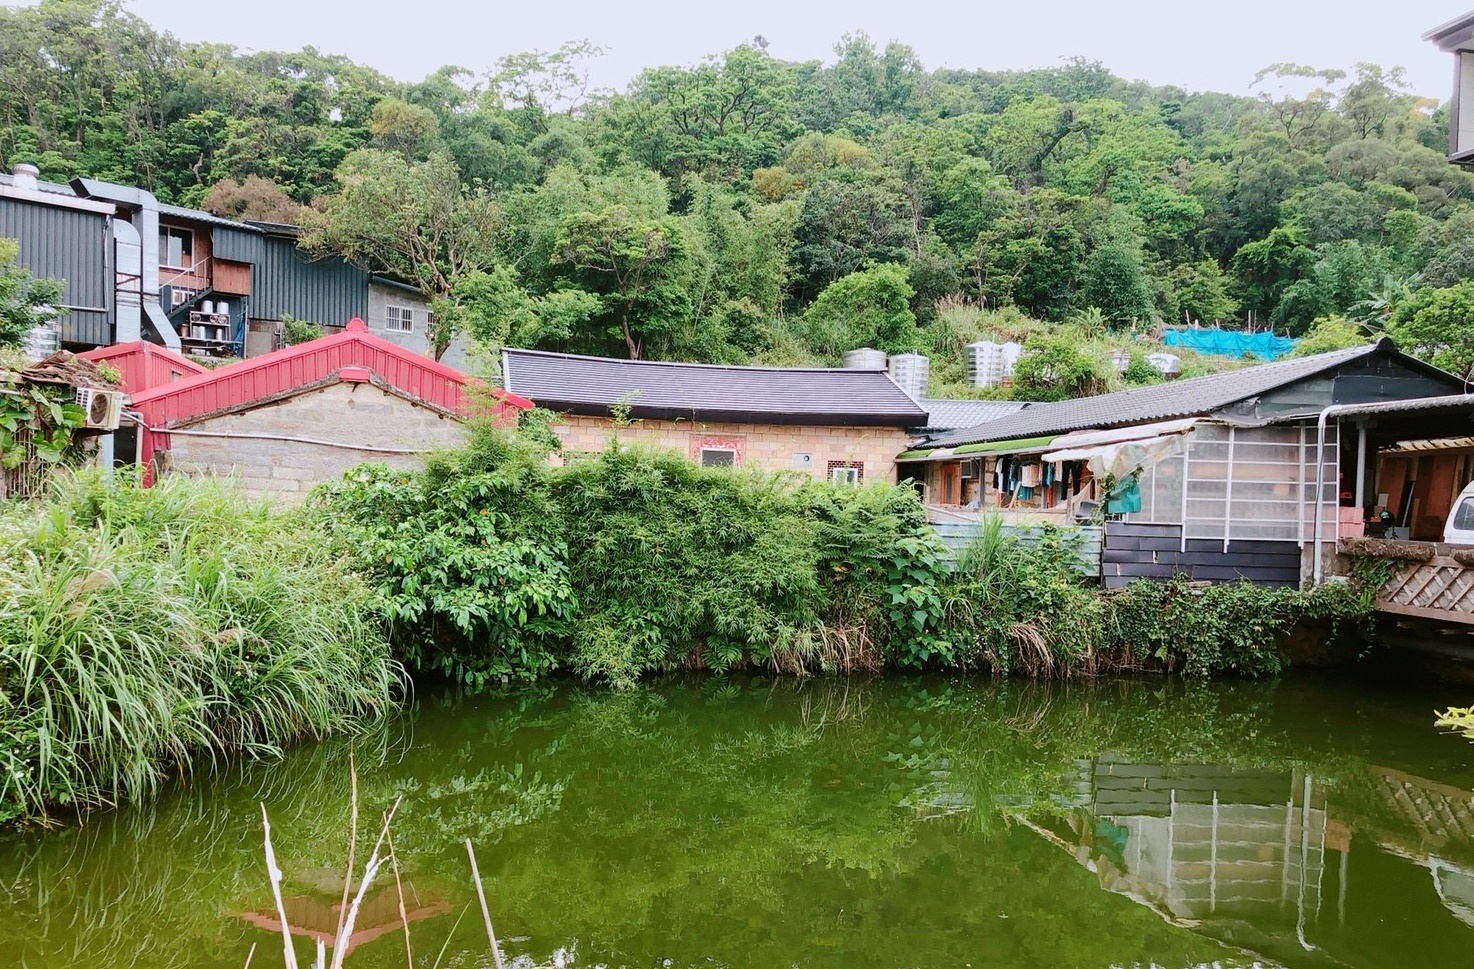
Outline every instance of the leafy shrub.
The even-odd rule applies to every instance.
[[[944,590],[948,636],[959,644],[955,660],[962,666],[984,666],[1000,673],[1023,672],[1033,675],[1092,670],[1103,610],[1098,594],[1086,586],[1080,571],[1072,534],[1051,526],[1044,526],[1036,543],[1026,544],[1005,530],[997,516],[985,520],[982,535],[964,550]]]
[[[87,473],[63,479],[47,501],[0,508],[0,818],[43,815],[54,804],[81,810],[147,794],[163,779],[223,752],[269,757],[293,741],[355,729],[390,708],[399,679],[363,584],[344,572],[321,535],[301,520],[246,502],[224,485],[173,476],[146,490],[135,478]]]
[[[533,435],[478,428],[466,450],[437,459],[423,474],[364,467],[316,493],[313,506],[374,589],[400,655],[415,668],[441,671],[466,682],[534,677],[565,664],[584,676],[627,685],[644,672],[686,666],[722,669],[757,663],[789,670],[877,668],[890,648],[907,650],[930,641],[939,613],[940,548],[913,493],[887,484],[850,488],[793,476],[696,467],[682,455],[611,444],[608,450],[554,467],[545,462],[546,444]]]
[[[297,319],[287,314],[283,314],[282,321],[282,338],[285,345],[292,346],[318,339],[323,333],[321,326],[313,322]]]

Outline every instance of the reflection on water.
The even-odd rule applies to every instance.
[[[422,697],[420,708],[355,744],[363,819],[404,798],[393,829],[417,964],[482,965],[488,958],[461,842],[475,841],[499,935],[509,956],[573,966],[1199,966],[1467,965],[1474,938],[1474,747],[1433,731],[1428,710],[1462,698],[1344,683],[1224,684],[1187,688],[1151,680],[1049,685],[950,680],[786,683],[705,679],[616,694],[549,686],[483,698]],[[82,827],[0,840],[0,952],[22,966],[242,966],[253,942],[261,945],[253,965],[280,965],[279,924],[261,860],[260,801],[270,809],[289,916],[304,955],[336,931],[348,824],[347,743],[330,743],[194,784],[148,806],[97,816]],[[349,967],[405,966],[398,894],[389,880],[368,892]]]
[[[1254,945],[1258,950],[1282,948],[1287,935],[1308,953],[1317,949],[1306,933],[1320,926],[1328,853],[1339,870],[1338,920],[1344,923],[1345,881],[1351,836],[1345,824],[1331,817],[1324,786],[1309,772],[1244,769],[1221,765],[1144,762],[1108,752],[1082,765],[1072,791],[1084,802],[1065,817],[1075,856],[1098,875],[1101,887],[1149,905],[1171,920],[1239,945]]]

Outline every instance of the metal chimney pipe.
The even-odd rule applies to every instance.
[[[12,183],[16,188],[33,192],[38,191],[38,180],[41,170],[35,165],[28,162],[19,162],[12,167]]]

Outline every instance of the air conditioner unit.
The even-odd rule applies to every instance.
[[[960,469],[960,478],[964,480],[970,480],[978,477],[978,462],[974,460],[961,462]]]
[[[84,427],[91,429],[110,431],[117,429],[121,419],[125,395],[123,392],[88,388],[77,388],[76,401],[84,412]]]

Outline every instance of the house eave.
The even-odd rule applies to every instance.
[[[832,412],[800,413],[746,410],[723,410],[717,409],[635,406],[629,409],[630,419],[712,424],[726,423],[802,426],[888,427],[904,430],[914,425],[918,415]],[[563,401],[540,399],[535,403],[544,409],[577,416],[612,419],[611,408],[619,406],[618,402]]]
[[[1467,13],[1451,20],[1423,34],[1422,40],[1436,44],[1443,52],[1454,52],[1474,49],[1474,13]]]

